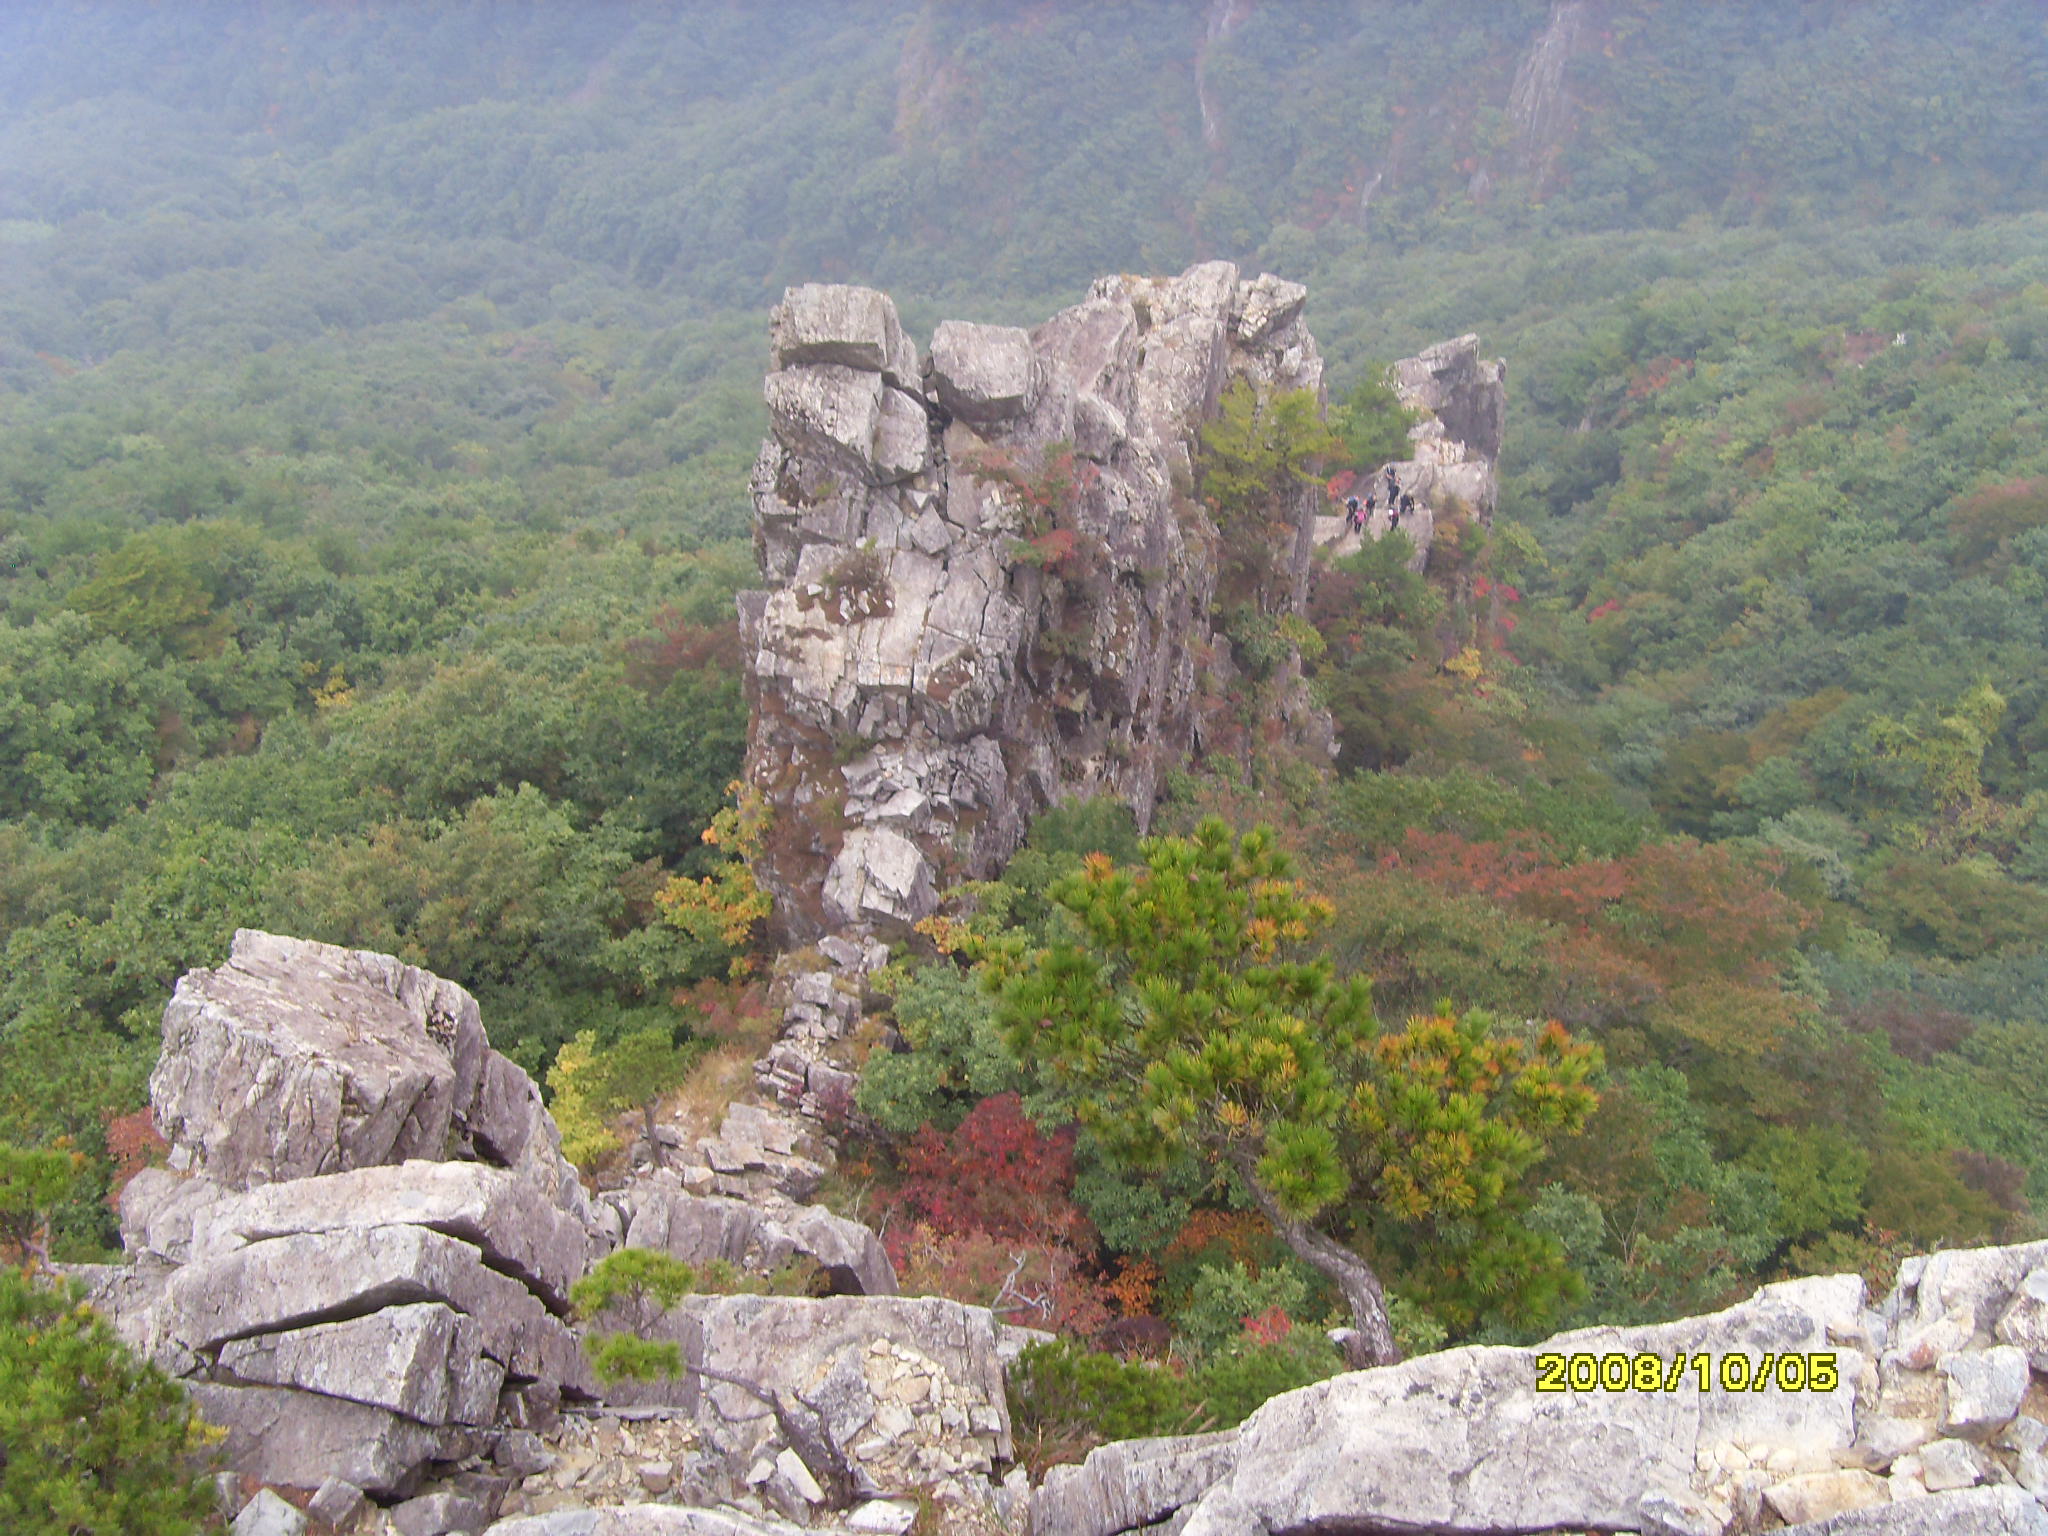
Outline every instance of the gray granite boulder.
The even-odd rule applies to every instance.
[[[2034,1371],[2048,1372],[2048,1263],[2030,1268],[2017,1285],[1995,1324],[1995,1336],[2001,1341],[2026,1351]]]
[[[229,1536],[304,1536],[308,1524],[307,1516],[269,1488],[259,1490],[235,1517],[229,1528]]]
[[[563,1395],[589,1397],[595,1382],[565,1314],[570,1288],[618,1236],[618,1213],[589,1200],[530,1077],[489,1046],[475,1000],[459,986],[387,956],[245,930],[236,935],[227,964],[183,977],[164,1014],[164,1050],[150,1081],[156,1119],[172,1145],[168,1167],[141,1171],[123,1191],[122,1233],[132,1264],[91,1268],[89,1292],[126,1341],[190,1385],[204,1413],[227,1429],[227,1459],[237,1473],[303,1489],[355,1487],[388,1499],[409,1492],[428,1462],[462,1454],[498,1425],[536,1427],[557,1415]]]
[[[1952,1492],[1860,1509],[1815,1522],[1783,1527],[1778,1536],[2048,1536],[2048,1510],[2021,1489],[2001,1487]]]
[[[475,1536],[489,1524],[490,1516],[479,1501],[455,1492],[442,1490],[407,1500],[391,1508],[385,1517],[396,1536]]]
[[[1236,1431],[1116,1442],[1094,1449],[1080,1465],[1050,1467],[1032,1502],[1033,1529],[1073,1536],[1109,1536],[1156,1524],[1193,1502],[1232,1470],[1238,1457]]]
[[[1470,334],[1435,344],[1414,357],[1398,361],[1393,368],[1393,381],[1404,403],[1428,413],[1440,423],[1447,437],[1463,445],[1471,458],[1494,461],[1499,455],[1504,430],[1505,364],[1480,357],[1479,337]]]
[[[2028,1353],[2009,1344],[1956,1354],[1943,1361],[1940,1368],[1948,1383],[1946,1410],[1939,1426],[1940,1433],[1976,1440],[1986,1439],[2009,1423],[2019,1411],[2031,1383]]]
[[[672,1175],[636,1179],[613,1197],[626,1215],[626,1246],[652,1248],[691,1263],[720,1260],[757,1273],[771,1273],[797,1254],[809,1257],[821,1267],[839,1294],[895,1295],[896,1279],[886,1252],[873,1230],[815,1205],[800,1207],[789,1201],[762,1200],[752,1201],[689,1194]]]
[[[879,375],[835,363],[783,369],[767,376],[763,391],[776,437],[789,449],[812,457],[829,470],[857,477],[872,477],[875,439],[882,423],[882,401],[887,388]]]
[[[317,1487],[332,1476],[376,1495],[399,1495],[414,1487],[426,1462],[460,1457],[475,1444],[470,1432],[452,1427],[430,1427],[383,1409],[293,1390],[196,1382],[189,1389],[203,1418],[225,1430],[224,1459],[238,1472],[268,1484],[287,1487]]]
[[[474,999],[459,986],[391,958],[245,930],[236,934],[227,964],[183,976],[163,1018],[164,1049],[150,1082],[156,1126],[172,1145],[172,1165],[230,1189],[416,1157],[442,1158],[462,1134],[461,1116],[476,1097],[488,1048]]]
[[[1034,354],[1030,333],[1019,327],[988,325],[949,320],[941,323],[933,335],[927,378],[940,404],[958,419],[977,426],[993,425],[1026,415],[1035,403],[1040,383],[1040,366]]]
[[[1847,1452],[1854,1439],[1855,1397],[1864,1359],[1834,1341],[1859,1329],[1863,1287],[1853,1276],[1773,1284],[1729,1312],[1651,1327],[1589,1330],[1561,1336],[1534,1350],[1473,1346],[1332,1379],[1269,1401],[1240,1427],[1235,1468],[1196,1503],[1184,1536],[1230,1536],[1325,1529],[1410,1529],[1446,1533],[1637,1528],[1646,1496],[1692,1496],[1700,1456],[1728,1444],[1790,1445],[1823,1457]],[[1702,1392],[1686,1377],[1667,1393],[1538,1391],[1539,1354],[1675,1358],[1704,1350],[1715,1356],[1827,1352],[1837,1358],[1837,1381],[1831,1392]]]
[[[150,1081],[156,1126],[171,1144],[169,1167],[232,1191],[414,1159],[482,1161],[519,1173],[556,1205],[586,1221],[592,1214],[574,1171],[560,1155],[559,1135],[526,1073],[488,1046],[475,999],[462,987],[394,957],[241,929],[223,966],[182,976],[164,1015],[162,1053]]]
[[[360,1316],[385,1307],[436,1301],[477,1320],[484,1350],[515,1378],[541,1379],[588,1391],[588,1367],[567,1328],[522,1283],[487,1266],[477,1247],[419,1226],[387,1226],[283,1237],[249,1245],[200,1264],[183,1266],[170,1278],[155,1313],[160,1334],[197,1353],[210,1354],[230,1341]]]
[[[893,301],[875,289],[841,284],[805,284],[788,288],[780,305],[771,313],[771,351],[777,369],[806,365],[831,365],[879,374],[887,371],[904,383],[913,382],[916,372]]]
[[[699,1365],[810,1407],[825,1434],[875,1490],[886,1493],[916,1490],[949,1476],[986,1477],[1014,1452],[995,1323],[988,1310],[931,1297],[779,1297],[734,1295],[689,1297],[658,1317],[620,1313],[595,1319],[594,1328],[624,1327],[679,1344],[687,1367],[681,1379],[607,1387],[606,1401],[620,1405],[668,1404],[693,1416],[710,1446],[736,1480],[787,1448],[756,1393],[697,1374]]]
[[[481,1323],[438,1302],[382,1308],[365,1316],[233,1340],[223,1345],[216,1364],[219,1378],[243,1384],[289,1387],[392,1410],[426,1425],[493,1423],[506,1368],[484,1354]]]
[[[512,1172],[477,1163],[409,1161],[266,1185],[243,1192],[220,1191],[201,1180],[191,1180],[162,1203],[149,1205],[136,1224],[146,1241],[160,1234],[173,1211],[181,1219],[181,1231],[162,1247],[184,1262],[204,1261],[252,1243],[280,1237],[407,1225],[426,1227],[475,1245],[490,1266],[518,1278],[557,1310],[566,1308],[569,1287],[588,1269],[593,1243],[586,1221],[554,1204],[544,1193]]]

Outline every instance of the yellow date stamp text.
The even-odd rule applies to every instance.
[[[1670,1357],[1652,1353],[1540,1353],[1535,1356],[1537,1392],[1675,1392],[1689,1382],[1700,1392],[1833,1392],[1841,1381],[1834,1351],[1747,1354],[1739,1352],[1678,1354]]]

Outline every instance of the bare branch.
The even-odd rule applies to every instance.
[[[693,1365],[686,1368],[711,1381],[736,1388],[767,1406],[784,1438],[824,1491],[827,1509],[847,1509],[861,1491],[861,1478],[831,1437],[820,1410],[797,1394],[790,1394],[814,1422],[805,1424],[778,1394],[754,1382],[700,1365]]]

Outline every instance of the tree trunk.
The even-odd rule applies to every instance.
[[[695,1364],[687,1368],[706,1378],[744,1391],[769,1408],[786,1442],[817,1481],[825,1496],[827,1510],[848,1509],[859,1495],[864,1483],[833,1439],[823,1413],[808,1400],[791,1393],[815,1422],[803,1423],[778,1393],[754,1382]]]
[[[1383,1285],[1367,1261],[1306,1222],[1286,1216],[1272,1193],[1263,1186],[1254,1173],[1254,1161],[1242,1151],[1231,1158],[1258,1208],[1294,1255],[1330,1279],[1350,1307],[1355,1335],[1344,1344],[1348,1362],[1354,1370],[1398,1363],[1402,1356],[1392,1337]]]

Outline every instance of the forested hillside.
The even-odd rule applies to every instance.
[[[135,1123],[168,987],[248,925],[400,953],[476,990],[496,1043],[531,1070],[652,1035],[688,1056],[760,1008],[730,943],[685,911],[745,733],[731,595],[754,580],[744,479],[760,436],[764,314],[788,282],[849,280],[890,289],[919,337],[943,314],[1025,322],[1075,299],[1093,275],[1225,257],[1300,281],[1340,393],[1427,341],[1472,330],[1510,366],[1504,505],[1491,537],[1441,540],[1423,579],[1388,545],[1318,574],[1303,658],[1342,733],[1338,775],[1256,750],[1179,772],[1161,830],[1268,821],[1331,913],[1316,952],[1373,981],[1376,1014],[1557,1019],[1605,1054],[1595,1118],[1505,1191],[1521,1260],[1577,1276],[1532,1291],[1487,1271],[1500,1232],[1359,1224],[1394,1279],[1409,1343],[1699,1309],[1782,1271],[1880,1265],[1902,1246],[2038,1233],[2048,1201],[2048,951],[2048,20],[2034,3],[1283,0],[586,4],[46,4],[0,13],[0,1138],[84,1152],[94,1176],[56,1223],[63,1254],[109,1247],[111,1182],[147,1150]],[[1158,1311],[1207,1348],[1248,1314],[1320,1319],[1330,1300],[1199,1167],[1135,1185],[996,1042],[996,1002],[936,951],[898,977],[895,1024],[914,1051],[876,1055],[861,1100],[881,1131],[848,1161],[933,1238],[924,1281],[970,1293],[1025,1231],[1089,1317]],[[1139,861],[1133,833],[1101,806],[1061,812],[959,920],[991,935],[1057,932],[1052,886],[1091,850]],[[952,1177],[1020,1166],[1059,1200],[1031,1217],[933,1196]]]

